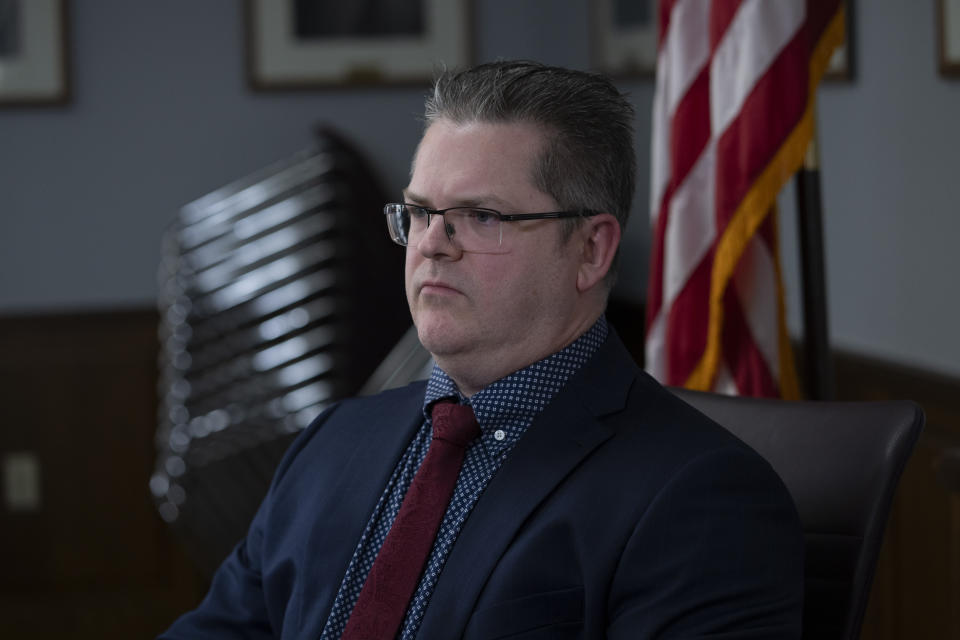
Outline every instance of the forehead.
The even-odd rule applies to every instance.
[[[480,122],[456,123],[441,118],[427,128],[415,154],[408,192],[429,201],[423,203],[436,207],[453,205],[459,202],[495,199],[525,207],[534,200],[551,199],[534,185],[534,163],[545,145],[545,137],[540,128],[533,124],[518,122],[498,123]]]

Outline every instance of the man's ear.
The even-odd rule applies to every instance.
[[[577,281],[578,291],[582,293],[588,291],[603,280],[610,268],[621,239],[621,231],[619,223],[614,216],[608,213],[602,213],[585,219],[585,223],[579,231],[583,243],[581,261]]]

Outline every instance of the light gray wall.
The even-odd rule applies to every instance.
[[[960,77],[949,80],[937,73],[935,1],[862,0],[857,3],[857,79],[853,85],[825,85],[820,93],[819,110],[828,300],[833,343],[848,349],[956,375],[960,373],[960,100]],[[794,208],[784,207],[782,246],[790,296],[791,327],[801,327]],[[793,192],[780,200],[793,205]]]
[[[405,184],[409,158],[420,132],[416,121],[425,87],[254,94],[244,80],[241,2],[234,0],[142,2],[93,0],[72,3],[71,40],[74,99],[66,109],[0,110],[0,313],[121,307],[153,304],[160,235],[180,205],[309,145],[313,126],[323,121],[341,130],[371,157],[394,193]],[[936,75],[933,0],[912,3],[879,0],[857,3],[858,75],[854,84],[825,86],[819,94],[830,319],[836,345],[960,375],[960,341],[954,328],[960,308],[955,280],[960,272],[960,258],[954,248],[960,235],[960,175],[955,158],[960,144],[960,83]],[[589,5],[587,0],[474,0],[474,43],[477,60],[524,57],[585,69],[589,59]],[[633,225],[627,230],[620,293],[641,300],[646,280],[649,121],[652,82],[635,80],[619,84],[632,95],[638,111],[637,144],[641,167]],[[792,194],[783,196],[784,253],[792,327],[800,327]]]

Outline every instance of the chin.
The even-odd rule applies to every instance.
[[[466,347],[467,340],[460,326],[452,322],[429,317],[419,319],[415,323],[421,344],[434,356],[440,356],[451,355],[463,351]]]
[[[442,356],[451,354],[457,352],[461,342],[456,336],[429,331],[422,330],[418,330],[418,336],[421,343],[428,352],[435,356]]]

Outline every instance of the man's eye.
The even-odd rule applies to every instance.
[[[406,209],[408,214],[411,218],[420,219],[425,218],[427,214],[425,210],[421,208],[417,207],[408,206]]]
[[[478,210],[471,210],[470,217],[477,223],[485,225],[494,224],[497,220],[497,216],[489,211],[480,209]]]

